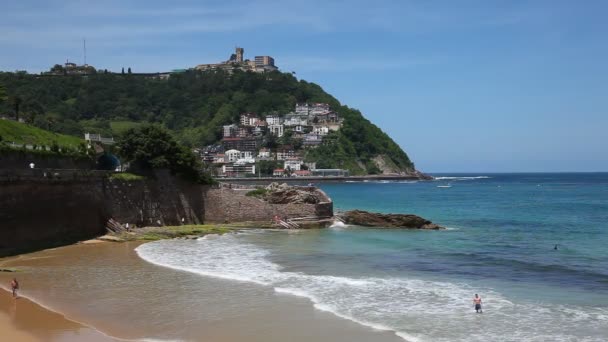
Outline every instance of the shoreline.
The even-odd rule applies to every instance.
[[[404,341],[391,331],[380,331],[317,309],[308,299],[277,293],[263,286],[234,282],[158,266],[147,262],[136,255],[135,248],[146,242],[134,241],[121,243],[83,243],[0,259],[2,267],[19,269],[19,273],[0,273],[0,280],[3,284],[16,275],[22,285],[24,296],[14,302],[6,289],[0,290],[0,297],[19,306],[21,323],[10,321],[8,327],[0,325],[2,333],[25,334],[18,342],[41,341],[137,341],[147,339],[189,340],[202,341],[283,341],[287,339],[304,342],[314,338],[308,334],[318,335],[317,340],[346,341],[384,341],[389,342]],[[202,306],[203,311],[189,318],[202,320],[202,325],[186,329],[187,336],[163,336],[156,326],[161,323],[148,322],[144,317],[159,310],[156,306],[152,307],[145,298],[133,305],[139,313],[135,317],[128,307],[118,307],[123,300],[133,300],[141,288],[167,283],[165,277],[184,279],[206,289],[205,296],[212,302]],[[155,274],[166,281],[143,279],[122,285],[116,284],[116,289],[105,293],[97,292],[107,288],[88,274],[95,274],[105,263],[128,273]],[[75,266],[81,274],[84,288],[72,287],[56,282],[70,275],[78,277],[73,270]],[[168,301],[169,306],[177,297],[161,290],[161,297],[154,300]],[[9,311],[6,305],[0,305],[0,322]],[[214,303],[212,299],[217,295],[229,302]],[[243,297],[232,305],[230,298],[237,295]],[[263,305],[258,302],[261,295],[270,301]],[[135,324],[127,324],[128,317],[139,322]],[[89,286],[97,289],[94,296],[90,294]],[[315,332],[309,332],[309,326],[315,326]],[[31,312],[38,313],[34,322]],[[90,260],[80,260],[86,254]],[[91,260],[100,260],[95,264],[89,264]],[[74,281],[66,278],[66,284]],[[186,297],[197,295],[189,293]],[[20,309],[27,306],[30,310]],[[102,272],[112,272],[108,269]]]
[[[12,342],[64,341],[66,342],[87,340],[96,342],[113,341],[119,341],[119,339],[108,336],[94,328],[66,317],[61,313],[53,310],[26,296],[19,295],[16,299],[12,297],[11,291],[2,286],[0,289],[0,335]]]
[[[223,183],[227,182],[232,183],[242,183],[261,182],[268,183],[277,182],[281,183],[314,182],[320,183],[327,182],[371,181],[429,181],[435,178],[431,176],[397,175],[371,175],[367,176],[315,176],[293,177],[241,177],[213,178],[217,181]]]

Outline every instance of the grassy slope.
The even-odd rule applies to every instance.
[[[109,125],[113,134],[118,135],[119,135],[131,128],[136,128],[141,126],[145,123],[140,122],[128,121],[110,121]]]
[[[42,145],[49,146],[56,142],[61,147],[68,147],[77,148],[80,144],[84,143],[84,140],[77,137],[60,134],[44,130],[30,125],[9,120],[0,120],[0,135],[4,142],[13,142],[20,144]]]

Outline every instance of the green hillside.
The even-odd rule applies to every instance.
[[[79,148],[84,142],[84,140],[76,137],[52,132],[30,125],[10,120],[0,120],[0,134],[1,140],[5,143],[9,143],[13,142],[22,145],[24,144],[42,146],[49,146],[56,144],[60,147],[68,147],[74,149]]]
[[[379,171],[373,160],[382,157],[385,165],[393,165],[401,171],[412,171],[415,167],[404,151],[388,136],[356,110],[342,104],[316,84],[297,79],[289,73],[274,72],[261,74],[236,71],[232,74],[221,71],[190,71],[172,75],[167,81],[143,76],[99,73],[85,77],[77,76],[44,77],[22,73],[0,73],[0,84],[4,84],[9,97],[21,98],[20,115],[35,126],[47,128],[56,132],[80,136],[85,132],[117,135],[129,128],[147,122],[160,124],[171,130],[179,140],[189,146],[200,147],[221,140],[222,125],[238,122],[239,113],[253,112],[264,116],[271,113],[286,113],[292,111],[296,103],[315,102],[326,103],[344,119],[342,129],[328,138],[323,146],[307,152],[306,159],[318,161],[316,166],[326,168],[347,168],[356,174],[375,173]],[[8,100],[0,105],[0,113],[10,113],[14,111]]]

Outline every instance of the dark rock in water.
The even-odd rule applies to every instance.
[[[345,223],[350,224],[363,226],[392,228],[396,227],[400,228],[421,229],[431,229],[433,230],[446,229],[430,221],[418,216],[409,214],[388,214],[374,213],[358,210],[354,210],[352,211],[348,211],[340,215],[340,217]]]

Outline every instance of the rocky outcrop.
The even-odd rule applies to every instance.
[[[273,183],[266,187],[267,192],[264,198],[268,203],[275,204],[286,204],[290,203],[299,204],[317,204],[326,199],[326,195],[314,187],[293,187],[283,184]]]
[[[352,210],[339,215],[339,218],[348,224],[373,227],[394,228],[425,229],[439,230],[445,228],[433,223],[430,221],[416,215],[406,214],[388,214],[374,213],[358,210]]]

